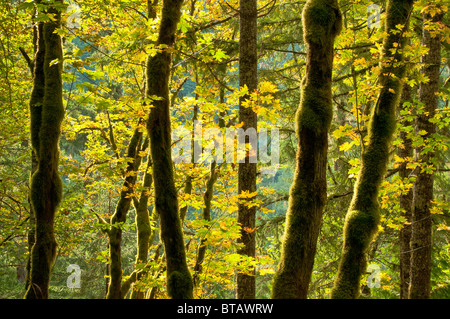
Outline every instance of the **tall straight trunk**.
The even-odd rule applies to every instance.
[[[432,217],[430,211],[432,205],[434,176],[433,173],[419,172],[414,186],[413,201],[412,235],[411,242],[411,280],[409,292],[409,298],[414,299],[426,299],[430,298],[431,288],[430,284],[431,266],[432,222]],[[428,28],[428,23],[432,24],[441,21],[443,17],[443,13],[439,13],[433,16],[428,13],[424,13],[424,19],[422,44],[429,48],[429,52],[422,57],[422,72],[430,80],[426,83],[420,83],[419,88],[419,101],[423,103],[424,107],[424,112],[418,115],[416,119],[416,132],[424,131],[427,133],[423,136],[425,143],[429,143],[436,130],[436,125],[429,121],[434,117],[436,109],[438,105],[438,98],[436,94],[439,89],[439,77],[441,58],[441,41],[440,36],[432,36]],[[434,152],[430,151],[426,151],[424,145],[416,148],[414,156],[424,164],[433,164]]]
[[[171,156],[171,133],[169,87],[172,57],[170,51],[174,45],[177,26],[181,16],[182,0],[164,0],[157,44],[165,47],[155,55],[148,58],[147,63],[147,90],[146,95],[150,98],[156,96],[149,114],[147,128],[150,139],[150,149],[153,162],[153,177],[155,192],[155,209],[160,218],[161,236],[165,251],[166,261],[166,272],[167,290],[170,297],[176,299],[193,298],[193,286],[192,277],[187,265],[182,226],[179,214],[179,208],[174,179],[173,164]]]
[[[304,40],[308,45],[307,56],[306,73],[302,87],[300,104],[296,114],[296,131],[298,142],[298,148],[296,160],[296,169],[289,197],[289,205],[286,217],[286,223],[279,268],[274,278],[272,294],[272,298],[306,298],[312,273],[317,241],[327,197],[327,183],[326,176],[327,164],[328,134],[333,114],[331,93],[334,41],[341,29],[342,19],[337,0],[308,0],[303,10],[303,24]]]
[[[257,89],[257,0],[240,0],[240,32],[239,73],[239,87],[247,86],[250,93]],[[255,227],[256,213],[256,206],[248,207],[244,202],[238,205],[238,223],[242,226],[241,236],[238,241],[244,245],[238,250],[238,254],[255,257],[255,237],[253,232],[245,232],[245,228],[252,229]],[[243,162],[238,164],[238,195],[246,191],[251,193],[256,192],[256,180],[257,168],[256,163],[250,163],[249,157],[247,153]],[[237,284],[236,295],[238,299],[255,299],[255,276],[241,273],[237,273]],[[244,123],[242,128],[245,130],[252,129],[257,130],[257,114],[253,111],[251,107],[244,107],[243,102],[250,97],[247,95],[239,99],[239,121]]]
[[[410,275],[411,253],[410,249],[411,231],[412,212],[413,192],[411,188],[407,193],[399,195],[399,204],[402,211],[402,215],[405,219],[406,223],[402,227],[399,233],[399,238],[400,254],[399,258],[400,264],[400,299],[407,299],[410,279]],[[400,131],[400,137],[403,143],[403,147],[398,149],[398,156],[404,159],[412,157],[413,153],[412,140],[405,131]],[[400,110],[404,102],[412,102],[411,93],[411,88],[408,84],[404,84],[402,95],[399,106]],[[400,167],[399,176],[405,183],[410,176],[411,176],[412,170],[407,167],[406,162],[403,162]],[[404,126],[409,126],[413,124],[409,121],[405,121],[401,124]]]
[[[396,125],[396,109],[401,95],[402,87],[401,80],[405,73],[402,52],[407,40],[404,34],[408,26],[409,19],[413,4],[413,0],[388,0],[386,14],[385,29],[388,34],[383,43],[379,81],[382,87],[375,106],[372,110],[368,130],[368,143],[365,147],[362,154],[361,166],[351,204],[347,213],[344,228],[344,240],[342,254],[337,275],[331,295],[333,299],[348,298],[358,298],[360,291],[360,279],[366,268],[366,253],[370,243],[377,231],[380,219],[378,197],[380,184],[384,178],[389,160],[389,150],[391,141]],[[399,33],[398,24],[403,26]]]
[[[56,249],[57,245],[54,233],[54,222],[56,211],[62,196],[62,182],[58,172],[59,160],[59,148],[60,128],[64,115],[64,109],[62,95],[62,69],[63,57],[61,37],[54,31],[61,26],[61,15],[59,11],[50,6],[45,10],[55,18],[50,21],[38,24],[38,46],[34,66],[34,84],[30,104],[31,126],[31,137],[32,145],[37,161],[37,167],[31,178],[30,195],[31,202],[35,217],[35,241],[31,251],[31,265],[30,282],[24,297],[28,299],[47,299],[51,271],[56,257]]]

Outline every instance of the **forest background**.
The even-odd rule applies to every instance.
[[[145,128],[142,123],[154,101],[145,96],[146,58],[166,48],[156,46],[162,1],[100,1],[80,0],[66,3],[62,14],[63,26],[55,32],[64,39],[63,98],[65,115],[62,125],[59,168],[63,183],[63,197],[54,220],[58,254],[52,271],[49,292],[50,298],[105,298],[110,280],[110,252],[108,248],[108,223],[125,189],[132,203],[125,220],[112,226],[122,229],[122,251],[123,283],[129,298],[134,290],[150,298],[167,298],[164,255],[159,232],[159,219],[154,212],[153,186],[145,182],[145,176],[152,173]],[[194,276],[194,298],[235,298],[236,273],[255,273],[257,298],[269,298],[281,251],[290,189],[294,175],[297,145],[295,114],[301,98],[301,84],[305,74],[307,44],[303,40],[302,11],[306,1],[258,0],[258,90],[252,93],[251,107],[258,116],[258,128],[277,129],[279,133],[279,163],[258,163],[257,192],[237,194],[238,166],[233,163],[185,163],[174,163],[174,174],[184,235],[187,264]],[[380,225],[367,253],[369,268],[361,280],[361,298],[399,298],[401,294],[401,232],[412,223],[400,199],[412,192],[417,175],[424,172],[434,176],[433,199],[430,208],[432,225],[431,298],[450,298],[449,155],[450,23],[446,1],[415,1],[407,34],[408,44],[403,53],[407,71],[402,98],[397,109],[397,127],[391,147],[389,167],[378,196],[381,207]],[[361,163],[361,155],[367,140],[367,125],[380,89],[378,80],[381,44],[389,31],[384,28],[386,1],[344,0],[339,2],[343,18],[343,28],[335,41],[332,93],[334,113],[329,136],[327,175],[327,200],[308,294],[308,298],[329,298],[338,269],[342,249],[344,221]],[[29,105],[33,80],[29,65],[34,53],[33,24],[50,18],[44,14],[35,16],[34,1],[2,1],[0,21],[1,78],[0,89],[0,298],[23,298],[30,250],[28,234],[33,226],[29,199],[32,156],[31,150]],[[250,92],[239,86],[239,3],[235,1],[188,0],[184,2],[181,18],[177,28],[170,79],[171,127],[193,129],[195,120],[201,120],[204,128],[239,128],[238,113],[239,98]],[[429,49],[421,43],[424,28],[441,41],[440,55],[438,106],[431,114],[419,98],[419,86],[430,81],[422,71],[422,59]],[[242,229],[256,239],[255,258],[239,255],[241,228],[237,222],[238,204],[244,201],[257,210],[255,228]],[[144,202],[151,229],[147,261],[138,260],[139,208]],[[137,155],[143,164],[129,171],[128,149],[135,131],[143,134]],[[416,118],[424,114],[435,127],[435,132],[417,129]],[[372,3],[380,7],[380,27],[368,20]],[[425,22],[424,15],[444,17],[439,21]],[[135,177],[133,185],[124,187],[124,178]],[[431,161],[421,160],[423,154],[434,154]],[[79,284],[73,275],[80,269]],[[154,8],[154,18],[148,8]]]

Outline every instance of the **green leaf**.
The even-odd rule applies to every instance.
[[[215,52],[214,57],[215,59],[220,62],[221,61],[224,59],[229,58],[229,57],[225,52],[220,49],[219,49]]]

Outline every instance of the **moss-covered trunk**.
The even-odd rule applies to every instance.
[[[325,204],[327,196],[327,183],[326,179],[328,140],[328,135],[332,118],[332,101],[331,88],[334,40],[341,28],[341,16],[337,0],[308,0],[303,10],[304,41],[308,44],[307,56],[306,73],[302,87],[300,104],[296,116],[296,131],[298,142],[297,162],[293,183],[290,190],[289,205],[286,217],[286,225],[279,268],[274,278],[272,294],[272,298],[306,298],[313,268],[317,239],[320,229]]]
[[[158,97],[153,103],[149,116],[147,126],[150,142],[151,157],[153,162],[153,176],[155,192],[155,208],[160,218],[161,239],[165,248],[167,280],[167,289],[170,297],[176,299],[193,297],[193,284],[191,275],[187,265],[182,226],[180,219],[177,192],[174,181],[173,163],[171,156],[171,131],[170,112],[169,83],[171,68],[172,56],[170,52],[174,44],[177,25],[180,19],[181,13],[182,0],[165,0],[163,3],[161,21],[157,44],[165,47],[155,55],[148,58],[147,63],[147,97]]]
[[[411,279],[409,291],[409,298],[414,299],[426,299],[430,298],[431,288],[430,284],[431,268],[432,224],[432,216],[429,210],[432,208],[434,176],[432,172],[420,171],[414,184],[413,201],[412,235],[411,242]],[[437,35],[433,36],[428,28],[430,24],[434,24],[442,20],[443,16],[443,11],[432,16],[429,12],[424,14],[424,20],[422,44],[429,48],[429,52],[422,57],[422,72],[430,80],[425,83],[420,83],[419,90],[419,101],[423,103],[424,107],[424,112],[418,115],[416,119],[416,132],[423,131],[427,133],[422,136],[426,142],[424,144],[430,143],[436,130],[436,125],[429,120],[434,118],[438,104],[438,97],[436,94],[439,90],[440,65],[441,61],[441,36]],[[435,155],[433,151],[426,151],[425,145],[415,149],[415,158],[425,164],[433,164],[433,159]]]
[[[388,34],[384,41],[381,59],[381,71],[379,77],[381,88],[376,104],[372,111],[368,129],[368,143],[365,147],[362,154],[361,166],[351,204],[347,213],[344,228],[344,240],[342,254],[337,275],[332,292],[331,297],[336,299],[347,298],[358,298],[360,291],[360,279],[366,268],[366,251],[373,237],[377,231],[380,217],[379,210],[378,196],[380,184],[384,178],[389,160],[390,143],[396,126],[396,110],[402,90],[401,80],[405,72],[405,66],[402,62],[402,51],[407,39],[403,34],[407,29],[413,4],[413,0],[388,0],[387,5],[385,27]],[[398,25],[402,26],[400,31]]]
[[[43,100],[45,79],[43,72],[44,54],[45,54],[43,38],[42,35],[39,39],[38,34],[42,34],[43,30],[43,22],[36,23],[33,27],[34,58],[32,61],[23,49],[20,49],[28,63],[33,80],[33,88],[30,99],[31,129],[32,132],[40,117]],[[32,203],[31,202],[31,191],[28,197],[28,201],[30,208],[29,228],[27,237],[28,245],[28,253],[29,253],[26,266],[26,270],[25,291],[27,291],[31,282],[31,251],[35,241],[35,215]],[[30,180],[37,169],[38,163],[36,149],[32,147],[31,152],[31,165]],[[37,51],[40,46],[41,50]],[[35,68],[37,68],[37,72],[35,72]]]
[[[153,235],[151,224],[151,220],[154,216],[150,217],[150,212],[148,206],[149,195],[152,183],[152,175],[151,170],[152,162],[149,156],[147,163],[147,165],[143,180],[143,189],[138,199],[133,197],[133,203],[136,213],[135,221],[137,233],[137,246],[136,265],[140,264],[147,263],[148,259],[148,253],[151,243]],[[145,267],[134,270],[127,280],[122,283],[121,293],[123,299],[126,296],[133,284],[147,274],[147,268]],[[144,292],[133,289],[131,293],[131,299],[144,299],[145,294]],[[145,140],[143,149],[145,149],[149,139]]]
[[[212,162],[210,165],[210,175],[206,184],[206,188],[205,192],[203,196],[204,205],[203,212],[203,216],[202,216],[205,221],[211,221],[211,204],[213,196],[214,189],[214,185],[218,177],[218,172],[216,166],[216,162]],[[194,266],[194,277],[193,275],[194,286],[198,287],[199,281],[199,277],[202,271],[203,267],[203,262],[206,254],[207,246],[207,240],[203,238],[200,242],[197,252],[196,262]]]
[[[257,0],[240,0],[240,8],[239,15],[240,19],[239,62],[239,87],[247,86],[250,93],[257,89]],[[244,244],[238,251],[239,254],[255,257],[255,233],[246,232],[244,228],[252,229],[255,227],[256,213],[256,206],[250,207],[243,203],[238,204],[238,222],[242,228],[241,235],[238,242]],[[248,192],[252,193],[256,192],[256,178],[257,168],[256,163],[250,163],[248,153],[246,154],[244,162],[238,164],[238,194],[244,192]],[[236,278],[237,284],[236,295],[238,299],[255,299],[255,276],[241,273],[238,273]],[[239,121],[244,123],[242,128],[245,130],[250,129],[257,129],[257,115],[252,108],[243,106],[243,102],[249,97],[244,95],[239,102]]]
[[[62,95],[62,70],[63,56],[61,39],[59,35],[55,33],[56,29],[61,27],[61,13],[50,5],[47,9],[47,13],[53,15],[53,20],[38,24],[38,46],[34,66],[34,84],[30,104],[32,146],[37,160],[36,170],[31,178],[30,195],[31,202],[35,217],[35,241],[31,251],[31,262],[30,283],[25,295],[26,299],[35,299],[48,298],[48,290],[51,272],[56,256],[56,241],[54,233],[54,222],[56,211],[62,196],[62,182],[58,172],[59,160],[59,148],[60,126],[64,116],[64,109]]]
[[[119,200],[116,206],[114,214],[112,215],[109,227],[106,232],[108,236],[109,247],[110,277],[106,299],[118,299],[122,298],[122,294],[121,290],[123,269],[122,271],[122,256],[121,252],[122,236],[122,227],[126,222],[127,214],[131,206],[132,196],[136,182],[137,172],[141,163],[140,151],[142,151],[141,147],[143,135],[142,128],[138,126],[134,132],[127,149],[127,156],[128,164]]]
[[[144,141],[141,150],[147,152],[148,157],[143,179],[143,188],[141,191],[139,198],[133,197],[133,203],[136,214],[135,220],[137,235],[137,244],[136,265],[148,262],[148,253],[151,243],[153,235],[151,224],[150,212],[148,207],[149,195],[153,180],[151,171],[152,163],[150,153],[147,149],[149,145],[149,137],[147,136]],[[143,276],[147,274],[147,269],[145,266],[143,269],[139,267],[139,269],[135,269],[125,281],[121,285],[121,297],[125,298],[129,291],[135,283],[135,282],[140,280]],[[158,4],[159,0],[147,0],[148,16],[148,20],[155,20],[157,16],[156,8]],[[130,296],[131,299],[144,299],[145,293],[139,290],[133,289]],[[144,100],[143,104],[146,104]]]

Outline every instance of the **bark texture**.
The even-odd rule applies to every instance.
[[[137,246],[136,265],[141,264],[146,264],[148,261],[148,252],[153,239],[154,233],[151,226],[151,222],[154,216],[151,215],[148,205],[150,191],[152,184],[152,175],[151,170],[152,162],[150,156],[147,161],[146,169],[144,174],[143,183],[144,188],[141,192],[139,198],[133,197],[133,204],[136,214],[135,220],[137,233]],[[135,283],[148,274],[148,268],[146,267],[135,269],[130,275],[127,280],[123,281],[121,287],[121,295],[124,299],[131,289],[130,299],[144,299],[145,295],[144,291],[138,290],[133,287]],[[143,145],[142,149],[146,151],[149,141],[148,137],[146,138]]]
[[[323,212],[327,197],[327,183],[326,179],[328,140],[328,134],[333,114],[331,89],[334,39],[341,30],[342,19],[337,0],[308,0],[303,10],[303,24],[304,40],[308,44],[306,73],[302,87],[300,104],[296,116],[296,130],[298,145],[295,174],[289,197],[289,205],[286,217],[286,225],[279,268],[274,278],[272,294],[272,298],[306,298],[313,268],[317,240],[322,221]]]
[[[172,57],[170,51],[174,45],[177,26],[181,16],[182,0],[164,0],[162,8],[162,13],[157,45],[166,47],[155,55],[148,58],[147,63],[147,75],[146,79],[147,87],[147,97],[158,97],[153,103],[147,123],[147,128],[150,139],[150,147],[153,164],[153,177],[155,192],[155,209],[160,218],[161,239],[165,248],[167,280],[167,289],[170,297],[176,299],[193,298],[193,286],[192,277],[187,265],[182,226],[180,219],[177,192],[174,181],[173,164],[171,156],[171,133],[169,87]]]
[[[430,281],[431,269],[432,227],[432,217],[430,211],[432,205],[434,177],[433,173],[422,172],[419,172],[414,186],[413,203],[412,235],[411,242],[411,279],[409,291],[409,298],[414,299],[429,299],[431,291]],[[441,58],[441,41],[440,36],[433,36],[428,29],[428,23],[435,23],[441,21],[443,17],[443,13],[439,13],[433,16],[428,13],[424,14],[423,36],[422,44],[429,48],[429,53],[422,57],[422,72],[430,80],[426,83],[420,83],[419,90],[419,101],[423,103],[425,109],[423,113],[418,115],[416,119],[416,132],[425,131],[424,140],[429,142],[436,130],[435,124],[430,121],[435,115],[438,104],[438,98],[436,94],[439,89],[439,77]],[[424,164],[432,164],[435,153],[432,151],[426,151],[424,146],[416,148],[415,153],[416,160],[420,160]]]
[[[64,116],[64,109],[62,95],[62,70],[63,56],[61,39],[59,35],[55,33],[56,29],[61,27],[61,13],[50,5],[46,11],[54,16],[54,20],[38,24],[37,49],[34,66],[34,84],[30,104],[31,126],[31,137],[32,145],[37,161],[37,167],[31,178],[30,195],[32,210],[35,215],[35,240],[31,252],[31,261],[30,282],[24,297],[28,299],[47,299],[51,271],[56,257],[56,249],[57,245],[54,233],[54,222],[56,211],[62,196],[62,182],[58,172],[59,160],[59,148],[60,126]],[[59,61],[53,64],[52,61]]]
[[[413,4],[413,0],[388,0],[387,5],[385,27],[388,34],[383,43],[379,81],[382,86],[375,106],[372,110],[368,130],[368,143],[365,147],[362,154],[361,166],[351,204],[347,213],[344,228],[344,240],[342,253],[337,275],[331,295],[332,299],[349,299],[358,298],[360,293],[360,279],[366,268],[366,253],[370,243],[377,231],[380,217],[379,210],[378,196],[380,184],[384,178],[389,160],[389,148],[396,124],[396,109],[401,95],[402,87],[401,80],[405,73],[405,66],[402,62],[402,49],[405,45],[407,40],[404,34],[408,26],[409,19]],[[397,28],[398,25],[403,26],[399,33]]]
[[[257,0],[240,0],[240,41],[239,64],[239,87],[247,86],[250,93],[257,89]],[[244,231],[245,227],[252,229],[255,227],[256,206],[248,207],[243,203],[238,205],[238,223],[242,226],[241,236],[238,242],[243,244],[243,247],[238,250],[238,254],[255,257],[255,234]],[[256,163],[250,163],[247,154],[244,162],[238,164],[238,194],[247,191],[251,193],[256,192],[256,178],[257,168]],[[241,273],[237,273],[237,284],[236,297],[239,299],[255,299],[255,276]],[[250,96],[245,96],[240,99],[239,114],[239,121],[244,122],[243,129],[246,130],[250,128],[257,129],[257,114],[249,107],[245,107],[241,104]]]
[[[208,179],[206,184],[206,188],[205,192],[203,196],[204,205],[203,212],[203,216],[202,216],[205,221],[211,221],[211,204],[213,196],[214,189],[214,185],[218,177],[218,172],[216,166],[216,162],[212,162],[210,165],[210,175]],[[197,252],[196,262],[194,268],[194,274],[193,278],[195,287],[199,286],[199,277],[203,269],[203,262],[206,254],[207,246],[207,240],[203,238],[200,242]]]
[[[411,189],[406,193],[399,196],[400,209],[402,210],[402,216],[405,217],[406,222],[401,229],[399,233],[399,238],[400,254],[399,258],[400,264],[400,299],[407,299],[408,297],[410,278],[411,250],[410,252],[411,229],[413,194],[413,190]],[[413,154],[412,140],[411,139],[406,132],[402,131],[399,133],[403,143],[403,148],[399,148],[398,155],[401,158],[412,158]],[[411,88],[408,84],[404,84],[400,105],[400,109],[404,102],[412,102],[411,93]],[[412,170],[407,168],[406,162],[403,162],[399,172],[399,176],[405,183],[411,176]],[[402,123],[403,126],[409,126],[414,125],[409,120]]]
[[[239,30],[240,34],[239,45],[239,87],[247,86],[250,93],[256,90],[258,85],[257,71],[258,63],[256,34],[257,32],[257,7],[256,0],[240,0],[239,22]],[[244,202],[238,205],[238,223],[242,226],[241,236],[237,242],[244,244],[242,248],[238,249],[238,254],[255,257],[255,234],[244,230],[245,227],[252,229],[255,227],[256,214],[256,206],[248,207]],[[244,163],[239,163],[238,172],[238,195],[245,191],[252,193],[256,191],[256,163],[250,163],[247,152]],[[237,284],[236,295],[238,299],[255,299],[255,276],[241,273],[238,273],[236,277]],[[245,107],[241,104],[250,97],[248,95],[242,97],[239,102],[239,121],[244,122],[243,129],[246,130],[250,128],[257,130],[257,116],[251,107]]]
[[[140,151],[142,151],[141,144],[143,148],[146,144],[142,145],[143,134],[141,130],[142,128],[137,127],[134,132],[127,149],[127,155],[128,163],[120,197],[110,221],[108,230],[106,232],[108,236],[109,246],[110,272],[110,279],[106,299],[122,299],[122,290],[121,292],[123,270],[122,269],[122,256],[121,252],[122,236],[122,227],[126,222],[127,214],[131,206],[132,200],[132,196],[136,181],[137,174],[133,173],[138,171],[142,159],[139,155]]]

